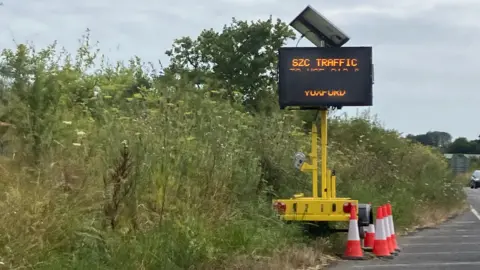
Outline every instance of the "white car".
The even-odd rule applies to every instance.
[[[475,170],[472,175],[470,181],[470,187],[473,189],[478,189],[476,188],[480,187],[480,170]]]

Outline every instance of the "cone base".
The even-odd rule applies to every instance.
[[[385,247],[381,247],[381,245],[384,243],[379,243],[374,246],[373,251],[374,255],[378,257],[387,256],[393,256],[389,250],[389,249],[384,246]]]
[[[373,249],[374,245],[375,244],[364,244],[363,246],[364,248],[368,248]]]
[[[364,240],[364,247],[367,248],[373,248],[375,240],[375,238],[374,234],[368,233],[367,234]]]
[[[344,254],[344,256],[349,257],[356,257],[360,258],[364,256],[361,245],[359,240],[350,240],[352,241],[348,241],[346,250]]]
[[[363,247],[363,250],[366,251],[373,251],[373,248],[371,247]]]
[[[395,250],[396,252],[400,252],[403,251],[399,248],[396,248]]]

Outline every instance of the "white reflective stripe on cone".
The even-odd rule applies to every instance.
[[[395,234],[393,219],[393,216],[391,215],[390,214],[388,218],[389,220],[390,226],[390,230],[392,235]]]
[[[377,217],[376,222],[376,226],[375,239],[380,240],[386,240],[387,238],[385,232],[384,224],[383,220],[385,219],[378,219]]]
[[[369,224],[368,229],[370,233],[375,233],[375,225],[373,224]]]
[[[386,238],[390,237],[391,236],[390,227],[388,216],[385,216],[383,219],[384,227],[385,225],[385,230]]]
[[[358,224],[357,220],[350,220],[349,224],[348,239],[349,240],[360,240],[358,225]]]

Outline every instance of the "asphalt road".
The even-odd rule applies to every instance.
[[[362,261],[349,261],[341,262],[335,266],[328,268],[334,270],[395,270],[399,269],[438,270],[480,270],[480,189],[473,190],[469,188],[466,191],[471,208],[470,210],[449,221],[434,228],[423,230],[408,236],[399,237],[398,241],[402,252],[393,259],[377,259]]]

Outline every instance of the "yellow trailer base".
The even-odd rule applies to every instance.
[[[326,199],[310,197],[301,197],[299,198],[283,199],[273,200],[274,206],[279,214],[281,219],[288,221],[309,221],[313,222],[318,221],[349,221],[350,217],[350,213],[348,209],[348,205],[358,205],[358,201],[348,198],[338,198]],[[347,206],[345,209],[343,205]]]

